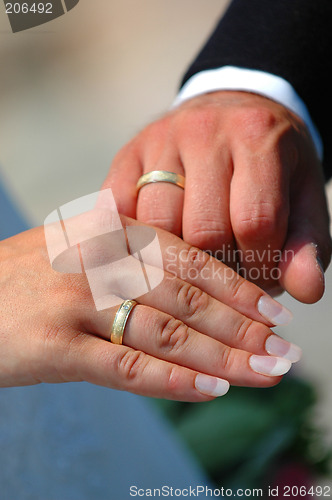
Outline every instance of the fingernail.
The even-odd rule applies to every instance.
[[[275,325],[285,325],[289,323],[293,317],[292,313],[286,308],[278,302],[268,296],[262,296],[259,300],[257,305],[259,313],[268,320]]]
[[[317,264],[320,272],[321,272],[321,273],[323,280],[325,275],[323,263],[321,259],[319,258],[321,257],[316,257]]]
[[[286,359],[292,362],[292,363],[296,362],[300,360],[302,355],[302,350],[300,347],[285,340],[276,335],[272,335],[267,338],[265,345],[265,348],[268,354]]]
[[[218,378],[203,374],[198,374],[195,379],[195,387],[201,394],[217,397],[225,395],[228,391],[230,386],[229,382],[223,379]]]
[[[279,376],[283,375],[289,371],[292,365],[291,361],[280,357],[264,356],[252,355],[249,359],[249,363],[252,369],[257,373],[264,375],[275,376]]]

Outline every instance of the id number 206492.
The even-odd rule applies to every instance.
[[[310,497],[314,498],[323,497],[331,497],[331,487],[327,485],[323,486],[316,485],[316,486],[307,487],[305,486],[283,486],[283,497],[292,497],[290,498],[299,497],[306,497],[306,498]]]
[[[52,14],[53,5],[51,2],[47,3],[36,2],[29,6],[28,3],[20,3],[17,2],[13,3],[5,3],[6,9],[6,14],[23,14],[27,13],[40,14]]]

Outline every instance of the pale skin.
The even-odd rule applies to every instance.
[[[240,265],[250,280],[252,270],[260,268],[262,272],[253,274],[252,280],[274,296],[285,290],[301,302],[310,303],[318,301],[324,293],[324,271],[330,262],[331,252],[331,240],[329,232],[329,220],[322,169],[309,133],[301,120],[281,105],[264,97],[245,92],[217,91],[188,100],[145,128],[116,155],[104,186],[112,188],[120,212],[144,222],[167,230],[181,237],[190,244],[217,254],[219,249],[227,249],[225,264],[236,267],[235,249],[241,250]],[[150,184],[143,187],[137,196],[136,183],[141,175],[152,170],[167,170],[186,176],[185,190],[166,183]],[[279,253],[280,257],[278,276],[269,272],[276,264],[270,260]],[[250,262],[245,258],[250,251]]]
[[[282,376],[301,355],[296,347],[281,339],[270,329],[274,324],[259,312],[258,307],[261,298],[272,300],[257,286],[242,279],[234,273],[226,279],[221,279],[229,269],[222,263],[183,242],[179,237],[158,229],[166,272],[162,283],[149,293],[138,298],[139,303],[131,312],[125,331],[122,345],[112,344],[109,340],[110,330],[117,308],[96,310],[85,274],[66,274],[53,270],[48,257],[43,228],[39,227],[2,241],[0,245],[1,286],[0,308],[1,326],[0,345],[2,354],[0,364],[0,386],[4,387],[35,384],[43,382],[52,383],[83,381],[147,396],[197,402],[210,400],[227,392],[229,384],[262,387],[270,387],[279,382]],[[197,269],[186,281],[178,277],[179,259],[174,261],[174,247],[178,256],[186,254],[187,269]],[[129,226],[139,223],[126,217],[122,217],[122,225]],[[172,272],[167,272],[167,264],[170,260],[169,247],[172,247]],[[272,301],[273,306],[287,314],[277,302]],[[211,275],[217,269],[217,275]]]

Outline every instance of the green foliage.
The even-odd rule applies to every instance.
[[[204,403],[185,403],[157,400],[158,405],[175,427],[180,436],[192,451],[212,480],[218,485],[233,487],[260,487],[279,464],[287,460],[295,460],[308,466],[313,474],[325,475],[329,473],[331,454],[324,448],[322,433],[316,429],[313,423],[313,410],[317,399],[314,388],[305,381],[287,377],[277,387],[266,389],[255,389],[232,387],[227,396]]]

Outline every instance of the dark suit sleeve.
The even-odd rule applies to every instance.
[[[313,120],[321,135],[324,147],[324,166],[326,177],[330,177],[332,173],[332,135],[331,97],[332,95],[330,77],[332,70],[332,0],[234,0],[227,10],[209,39],[186,73],[182,85],[194,74],[200,71],[230,65],[265,71],[280,76],[289,82],[305,103]]]

